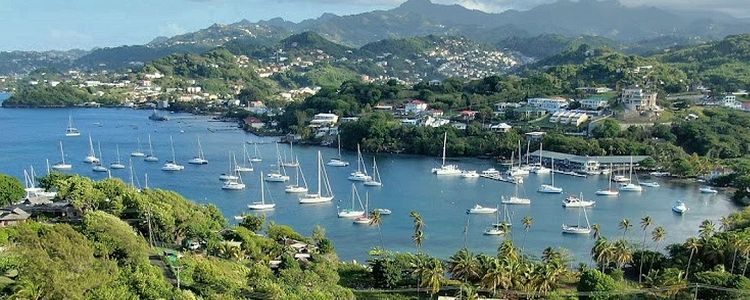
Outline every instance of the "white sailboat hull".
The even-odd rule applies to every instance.
[[[99,163],[99,159],[97,157],[90,155],[84,158],[83,162],[86,163],[92,164]]]
[[[566,234],[590,234],[591,232],[591,228],[584,227],[580,227],[576,225],[567,225],[563,224],[562,227],[562,232]]]
[[[60,163],[56,164],[51,167],[56,170],[70,170],[72,169],[72,165],[70,164],[64,163],[66,164]]]
[[[238,176],[223,174],[219,176],[219,180],[223,181],[238,180],[239,178]]]
[[[620,191],[607,189],[608,190],[599,190],[595,192],[596,195],[603,196],[618,196]]]
[[[388,209],[382,208],[378,208],[373,210],[378,212],[382,215],[388,215],[392,214],[392,211]]]
[[[254,202],[253,204],[249,204],[248,207],[249,209],[254,210],[274,210],[275,208],[275,204],[273,203],[268,203]]]
[[[235,167],[235,172],[253,172],[254,170],[253,168],[249,167],[245,167],[237,166],[239,167]]]
[[[130,155],[132,157],[145,157],[146,155],[146,154],[142,152],[137,152],[137,151],[135,152],[131,152]]]
[[[289,180],[289,176],[278,174],[268,174],[264,179],[265,181],[270,182],[285,182]]]
[[[498,228],[489,228],[485,230],[483,234],[486,235],[502,235],[505,233],[502,229]]]
[[[285,163],[282,163],[282,166],[285,167],[295,168],[299,166],[299,163],[295,162],[289,162]]]
[[[246,188],[244,187],[246,187],[244,183],[232,182],[228,182],[222,186],[222,189],[227,190],[241,190]]]
[[[462,172],[461,177],[464,178],[470,179],[473,178],[478,178],[480,177],[478,173],[475,171],[465,171],[467,172]]]
[[[262,159],[258,158],[252,158],[248,161],[253,162],[262,162]]]
[[[709,187],[704,187],[699,189],[699,191],[702,193],[707,193],[709,194],[718,193],[718,191]]]
[[[365,213],[364,211],[350,210],[342,210],[344,211],[339,211],[337,215],[338,215],[339,218],[356,218],[364,215]]]
[[[81,135],[81,133],[79,132],[66,132],[65,135],[67,137],[77,137]]]
[[[334,167],[345,167],[349,166],[349,164],[348,162],[337,159],[331,159],[330,161],[326,163],[327,166]]]
[[[125,169],[126,167],[125,165],[118,163],[112,163],[114,164],[110,164],[110,168],[113,169]]]
[[[159,158],[155,156],[149,156],[151,155],[144,157],[144,161],[149,162],[158,162],[159,160]]]
[[[467,210],[467,213],[470,214],[493,214],[497,212],[497,208],[484,207],[478,206],[474,206],[476,207]]]
[[[292,185],[285,187],[285,192],[288,193],[304,193],[308,192],[308,188],[307,187]]]
[[[171,162],[167,162],[161,169],[163,171],[172,172],[176,171],[180,171],[184,169],[184,166],[180,165],[176,163]]]
[[[433,168],[432,171],[435,175],[450,176],[461,175],[462,172],[457,166],[453,165],[447,165],[439,168]]]
[[[369,225],[372,219],[368,217],[364,216],[360,216],[362,217],[355,218],[353,221],[354,225],[355,224]]]
[[[348,178],[348,179],[354,181],[367,181],[372,179],[372,177],[361,172],[354,172],[353,174],[352,172]]]
[[[208,164],[208,162],[207,160],[202,158],[196,158],[198,157],[191,159],[187,162],[190,164],[197,165],[204,165]]]
[[[508,198],[504,198],[501,200],[501,204],[516,205],[529,205],[531,204],[531,200],[527,198],[522,198],[513,196]]]
[[[619,190],[625,192],[640,192],[644,189],[639,185],[638,185],[630,183],[629,184],[625,184],[620,186]]]
[[[332,196],[322,196],[315,194],[313,195],[305,195],[304,197],[300,198],[299,199],[299,203],[302,204],[317,204],[330,202],[332,201],[334,197]]]
[[[381,184],[383,183],[372,180],[369,180],[371,181],[365,181],[363,184],[363,185],[368,186],[379,187],[383,185]]]
[[[92,171],[97,172],[106,172],[109,170],[105,167],[100,165],[97,165],[92,167]]]
[[[533,167],[530,171],[531,173],[538,174],[549,174],[551,171],[551,169],[541,166],[536,166],[538,167]]]
[[[558,187],[553,186],[551,185],[544,184],[540,186],[537,191],[540,193],[551,193],[558,194],[563,192],[563,189]]]

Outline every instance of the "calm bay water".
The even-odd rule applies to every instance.
[[[133,165],[142,185],[147,172],[151,187],[175,190],[194,201],[218,205],[228,219],[245,212],[247,203],[259,200],[259,173],[274,169],[276,151],[273,138],[261,138],[242,132],[229,123],[210,122],[206,117],[176,114],[170,122],[153,122],[146,119],[151,112],[125,109],[0,109],[0,172],[13,175],[22,179],[23,169],[33,165],[39,175],[45,172],[45,158],[52,163],[59,161],[58,141],[63,141],[67,160],[72,163],[73,171],[99,180],[107,175],[91,172],[91,166],[82,162],[88,150],[88,133],[96,142],[101,142],[104,162],[108,165],[115,159],[115,148],[118,144],[125,164],[129,158],[129,153],[137,148],[136,138],[141,137],[143,151],[147,151],[147,135],[151,133],[156,155],[162,160],[158,163],[149,163],[134,158]],[[487,206],[496,206],[501,195],[512,195],[515,185],[483,179],[465,179],[458,177],[438,177],[430,174],[430,169],[439,164],[439,158],[401,155],[376,155],[384,185],[378,189],[357,184],[363,199],[365,190],[369,192],[372,206],[390,208],[394,214],[383,217],[382,231],[385,245],[389,250],[410,251],[415,248],[411,240],[412,222],[408,215],[411,210],[419,211],[426,223],[426,238],[422,248],[433,255],[447,257],[463,246],[465,240],[473,251],[494,252],[503,238],[483,236],[482,231],[496,219],[491,215],[467,215],[464,211],[477,203]],[[594,190],[607,185],[607,176],[593,176],[585,179],[558,175],[555,182],[571,194],[582,192],[585,198],[595,198],[598,204],[587,212],[592,223],[599,223],[605,236],[621,236],[616,224],[623,218],[629,218],[635,226],[629,234],[631,240],[639,242],[641,234],[637,224],[642,215],[651,215],[656,224],[666,227],[668,242],[682,241],[688,236],[697,234],[698,225],[705,219],[715,220],[739,209],[728,200],[727,194],[710,195],[700,194],[696,185],[682,185],[658,180],[663,186],[659,188],[645,188],[642,193],[624,193],[616,198],[595,197]],[[310,234],[316,224],[325,227],[341,258],[362,260],[367,257],[367,251],[379,244],[377,228],[352,224],[351,220],[336,218],[336,202],[345,207],[350,199],[351,182],[345,178],[356,166],[356,153],[343,153],[352,166],[347,168],[327,168],[336,199],[330,204],[304,206],[297,203],[297,196],[284,193],[284,183],[268,183],[272,198],[277,204],[277,210],[266,214],[269,219],[281,224],[288,224],[304,234]],[[581,261],[588,261],[588,253],[593,242],[592,238],[560,234],[560,224],[575,223],[579,215],[578,209],[563,209],[560,202],[565,195],[545,195],[534,192],[539,185],[549,180],[548,175],[531,174],[519,191],[533,200],[531,206],[509,206],[515,230],[512,237],[520,247],[523,237],[522,217],[529,214],[535,221],[526,238],[525,249],[537,257],[546,246],[565,247]],[[218,175],[228,170],[228,150],[240,154],[245,141],[268,142],[258,145],[264,161],[255,166],[255,172],[245,174],[243,178],[248,187],[241,191],[222,191]],[[316,151],[321,150],[326,161],[336,153],[335,148],[294,147],[312,189],[315,182]],[[183,172],[167,173],[159,169],[170,156],[169,135],[174,137],[177,160],[187,166]],[[454,161],[464,169],[481,170],[497,166],[486,160],[462,159]],[[209,165],[201,166],[187,165],[187,160],[196,155],[199,136]],[[84,133],[79,137],[64,137],[68,115],[72,115],[77,127]],[[683,216],[672,214],[671,207],[676,199],[683,199],[691,210]],[[114,170],[111,174],[129,182],[128,170]],[[367,154],[364,160],[371,164],[372,156]],[[293,178],[294,168],[286,171]],[[463,233],[468,220],[468,235]],[[288,146],[279,145],[288,152]]]

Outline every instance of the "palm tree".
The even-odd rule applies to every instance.
[[[379,238],[381,246],[381,250],[385,250],[384,245],[381,228],[380,226],[382,222],[382,216],[379,210],[374,210],[371,214],[371,218],[368,225],[373,226],[373,225],[377,226],[378,232],[379,234]]]
[[[627,241],[621,239],[615,242],[614,247],[614,258],[617,263],[619,268],[624,268],[626,264],[631,263],[633,258],[633,254]]]
[[[593,247],[592,246],[591,254],[593,258],[601,267],[601,272],[604,272],[605,268],[609,265],[610,261],[614,258],[614,248],[613,244],[603,237],[599,237],[596,241]]]
[[[426,267],[423,271],[423,274],[426,280],[422,281],[425,287],[431,288],[429,289],[432,296],[439,291],[443,280],[444,268],[442,260],[434,258],[427,259]]]
[[[655,243],[655,247],[656,251],[660,251],[660,243],[666,236],[666,231],[663,226],[658,226],[653,230],[651,234],[651,238]],[[653,258],[650,262],[650,265],[649,270],[653,270]]]
[[[641,256],[639,266],[639,274],[638,278],[640,283],[642,282],[642,278],[643,270],[642,272],[645,252],[646,246],[645,248],[647,230],[650,225],[652,225],[653,221],[651,217],[647,215],[641,219],[640,226],[642,228],[643,234],[641,248]]]
[[[512,241],[505,239],[498,248],[498,257],[504,258],[508,260],[509,262],[514,263],[518,262],[520,259],[520,255],[514,245]]]
[[[711,237],[715,232],[715,227],[712,221],[708,220],[704,220],[699,227],[699,237],[704,241]]]
[[[491,288],[494,296],[498,287],[510,287],[512,284],[512,277],[510,272],[507,267],[508,264],[506,260],[496,257],[487,257],[482,261],[486,264],[483,267],[483,275],[480,281],[480,285],[485,288]]]
[[[415,211],[411,211],[409,216],[413,219],[414,227],[414,233],[412,237],[417,249],[417,253],[421,252],[421,246],[424,240],[424,234],[423,230],[425,225],[424,221],[419,213]]]
[[[734,273],[735,264],[736,260],[737,254],[742,247],[744,242],[737,233],[732,232],[728,236],[728,241],[733,251],[732,260],[730,269],[730,273]]]
[[[476,289],[473,285],[469,284],[462,284],[459,289],[458,292],[455,297],[456,300],[478,300],[479,296]]]
[[[468,249],[464,248],[449,258],[448,263],[448,270],[452,275],[453,279],[461,279],[464,283],[472,281],[479,277],[479,262],[476,256],[472,255]]]
[[[619,222],[618,228],[622,230],[623,230],[622,240],[623,239],[624,239],[626,234],[632,226],[632,225],[629,220],[630,219],[624,218]]]
[[[689,269],[695,252],[699,249],[701,245],[699,241],[696,238],[692,237],[686,241],[685,245],[689,250],[690,248],[690,254],[686,269],[685,275],[685,279],[687,279],[689,274]]]
[[[522,219],[522,223],[524,228],[524,235],[522,245],[522,251],[525,250],[525,243],[528,232],[532,226],[534,222],[534,219],[531,217],[527,215]]]
[[[593,234],[593,238],[595,239],[599,239],[600,236],[601,238],[601,228],[599,224],[597,223],[596,223],[592,225]]]
[[[720,218],[720,229],[724,231],[728,231],[732,229],[733,227],[733,222],[731,218],[726,216],[724,216]]]

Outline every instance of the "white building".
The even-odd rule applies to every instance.
[[[726,95],[720,100],[719,104],[724,107],[735,109],[742,109],[743,107],[742,102],[736,100],[736,96],[734,95]]]
[[[339,117],[337,115],[329,113],[318,113],[320,114],[316,114],[310,122],[312,127],[313,126],[330,126],[335,125],[338,121]]]
[[[492,131],[501,132],[508,132],[511,130],[512,126],[506,123],[502,123],[498,124],[495,124],[490,126],[490,130]]]
[[[407,114],[418,114],[425,111],[427,108],[427,104],[423,101],[415,99],[410,101],[405,105],[404,112]]]
[[[642,89],[637,86],[629,88],[623,89],[621,97],[621,101],[627,109],[632,110],[644,111],[645,110],[660,110],[656,103],[657,93],[652,93],[646,92]]]
[[[589,98],[585,99],[579,100],[582,109],[593,110],[595,110],[606,107],[608,103],[605,99],[601,98]]]
[[[569,103],[568,99],[557,97],[553,98],[531,98],[527,99],[527,105],[531,106],[546,110],[551,113],[567,107]]]

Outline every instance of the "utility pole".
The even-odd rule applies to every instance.
[[[699,284],[696,283],[695,286],[694,294],[694,298],[692,299],[697,300],[698,298],[698,294]]]
[[[176,271],[176,277],[177,285],[177,289],[180,289],[180,272],[183,267],[181,266],[175,266],[173,267]]]

